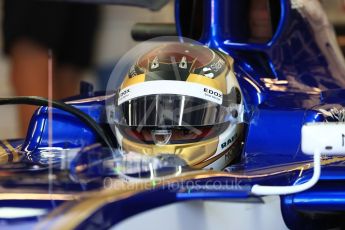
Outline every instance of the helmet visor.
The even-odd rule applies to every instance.
[[[234,101],[233,103],[223,99],[222,104],[212,102],[198,98],[182,95],[166,95],[152,95],[144,96],[126,101],[115,107],[115,123],[119,125],[137,127],[149,126],[160,127],[169,127],[206,126],[220,124],[227,122],[234,123],[238,123],[241,116],[242,107]],[[224,106],[225,103],[229,105]]]

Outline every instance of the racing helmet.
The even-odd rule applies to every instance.
[[[221,170],[231,162],[238,154],[242,136],[242,127],[240,123],[243,117],[243,100],[242,93],[233,71],[233,59],[229,56],[204,46],[177,42],[159,44],[142,55],[137,60],[131,67],[116,91],[115,104],[115,132],[120,148],[126,152],[133,152],[155,157],[166,158],[173,156],[178,159],[179,163],[194,168],[206,168]]]

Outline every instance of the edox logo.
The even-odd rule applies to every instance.
[[[120,93],[120,97],[122,97],[126,95],[130,92],[130,89],[128,89],[124,90],[124,91]]]
[[[219,93],[213,90],[206,88],[204,88],[204,92],[215,96],[221,98],[222,98],[222,94]]]

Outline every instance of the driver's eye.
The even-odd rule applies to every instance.
[[[185,135],[190,134],[190,130],[183,130],[183,134]]]

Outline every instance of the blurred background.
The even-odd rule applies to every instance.
[[[96,30],[94,32],[86,31],[94,36],[94,40],[89,42],[92,47],[90,62],[80,71],[81,79],[94,84],[96,90],[104,89],[109,75],[117,60],[126,52],[139,42],[134,41],[131,35],[131,29],[137,22],[144,23],[158,22],[163,23],[174,23],[174,2],[171,0],[158,11],[153,11],[149,9],[129,6],[117,5],[86,5],[97,8],[97,18],[93,16],[93,20],[97,20]],[[24,136],[22,131],[19,123],[20,118],[17,106],[4,106],[0,108],[0,138],[15,138]],[[0,97],[14,96],[16,92],[11,74],[13,75],[13,68],[10,61],[11,54],[5,56],[4,52],[0,52]],[[1,26],[9,26],[3,22],[5,19],[12,20],[5,18],[5,1],[0,1],[1,10],[0,14]],[[1,50],[4,50],[4,45],[8,46],[8,44],[4,44],[4,28],[0,28],[0,42]],[[34,84],[42,84],[46,87],[47,84],[39,81],[36,77],[33,77]],[[46,70],[48,63],[44,60],[40,64],[44,63],[43,70]],[[21,6],[19,10],[28,10]],[[55,21],[51,27],[57,26]],[[18,16],[17,12],[13,17]],[[55,69],[58,67],[54,64]],[[20,74],[27,74],[25,73],[17,73]]]
[[[95,8],[92,17],[88,17],[80,23],[94,23],[93,28],[84,27],[88,29],[92,31],[83,31],[75,37],[83,38],[84,34],[90,33],[92,38],[87,44],[82,44],[88,48],[86,49],[76,41],[77,46],[71,42],[62,46],[60,40],[68,38],[65,31],[59,31],[61,25],[55,21],[51,23],[48,19],[42,26],[51,32],[54,41],[60,52],[54,51],[53,56],[57,59],[63,59],[58,63],[54,63],[54,75],[62,75],[56,79],[63,79],[63,75],[68,77],[79,75],[72,79],[83,80],[93,83],[96,90],[104,89],[108,78],[112,69],[120,57],[138,43],[138,41],[134,41],[131,32],[136,23],[174,23],[174,0],[166,0],[167,4],[157,11],[137,7],[117,5],[88,5],[88,7]],[[27,20],[24,15],[20,20],[15,16],[24,14],[28,7],[16,6],[20,9],[12,9],[15,4],[13,0],[4,1],[0,1],[1,8],[0,17],[2,27],[0,30],[0,46],[2,51],[0,55],[0,97],[13,96],[18,94],[18,88],[22,87],[21,80],[22,75],[28,72],[22,73],[22,65],[29,65],[33,73],[37,78],[33,77],[33,82],[24,83],[24,86],[33,90],[38,85],[47,86],[47,82],[43,82],[38,78],[39,72],[35,73],[39,66],[45,65],[42,69],[46,74],[48,52],[39,48],[34,44],[27,43],[25,40],[15,40],[16,36],[21,33],[12,28],[18,27],[17,22],[21,20]],[[26,127],[21,128],[20,122],[20,108],[13,106],[2,106],[0,109],[0,139],[22,137]],[[338,37],[338,41],[345,52],[345,0],[322,0],[326,12],[330,20],[335,26]],[[82,68],[75,68],[68,63],[65,65],[63,56],[68,51],[77,52],[79,47],[81,56],[85,57],[90,56],[84,60],[77,60],[77,66]],[[73,93],[68,90],[68,86],[63,86],[56,90],[55,98],[58,99]],[[27,56],[34,54],[37,55],[35,60],[31,59],[27,62]],[[38,10],[38,14],[45,15],[42,11]],[[47,17],[51,15],[46,11]],[[21,11],[24,13],[12,13]],[[17,60],[15,66],[13,60]],[[76,15],[72,11],[71,15]],[[24,0],[16,0],[24,2]],[[19,83],[19,87],[15,85]],[[72,30],[72,32],[79,33]],[[57,84],[56,80],[53,81]]]

